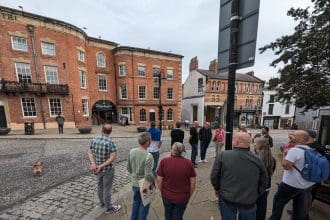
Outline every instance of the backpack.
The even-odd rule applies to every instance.
[[[295,165],[294,167],[301,175],[305,180],[312,182],[319,183],[328,179],[329,177],[329,162],[326,157],[322,155],[315,150],[310,148],[308,149],[302,147],[296,146],[296,147],[301,149],[305,151],[304,162],[304,166],[302,170],[299,170]]]

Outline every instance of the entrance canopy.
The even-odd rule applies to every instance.
[[[100,100],[98,101],[93,105],[92,110],[93,112],[97,111],[95,112],[104,111],[116,111],[116,107],[111,101],[107,100]]]

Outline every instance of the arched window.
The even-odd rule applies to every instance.
[[[167,120],[172,121],[173,119],[173,111],[170,107],[167,111]]]
[[[106,67],[106,59],[104,54],[102,53],[98,53],[97,56],[97,67]]]
[[[145,109],[141,109],[140,112],[140,121],[146,121],[146,110]]]

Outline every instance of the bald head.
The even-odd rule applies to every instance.
[[[112,131],[112,126],[110,124],[106,123],[104,125],[103,123],[102,129],[102,133],[106,135],[109,135]]]
[[[292,137],[293,142],[295,142],[297,144],[304,144],[308,143],[309,139],[309,135],[306,131],[302,130],[298,130],[293,132]]]
[[[243,132],[239,132],[235,134],[234,133],[233,141],[232,143],[233,147],[242,148],[249,148],[249,147],[251,140],[251,136],[247,133]]]

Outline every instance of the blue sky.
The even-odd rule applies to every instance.
[[[89,36],[98,37],[124,45],[151,49],[180,54],[184,56],[182,65],[183,83],[189,72],[189,62],[192,57],[198,56],[199,62],[199,68],[208,69],[209,62],[217,57],[219,10],[220,0],[130,0],[109,1],[105,0],[81,0],[77,1],[63,0],[0,0],[0,5],[17,9],[20,4],[24,11],[38,14],[67,22],[79,27],[86,27],[86,31]],[[283,35],[292,33],[295,24],[293,20],[285,14],[290,7],[304,7],[311,5],[310,0],[279,0],[273,1],[261,0],[257,42],[258,48],[270,42]],[[264,80],[277,76],[277,70],[268,65],[274,58],[272,51],[259,55],[257,50],[255,65],[247,69],[238,70],[238,72],[254,71],[256,76]]]

